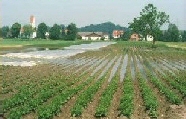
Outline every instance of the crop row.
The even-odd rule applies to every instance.
[[[65,90],[66,85],[64,84],[62,84],[56,88],[52,89],[54,88],[49,88],[51,87],[41,89],[40,93],[34,98],[32,98],[27,102],[20,106],[16,108],[13,108],[10,112],[8,116],[8,118],[21,118],[21,116],[26,114],[30,112],[31,111],[35,111],[38,106],[45,102],[55,94],[58,92],[63,91],[64,88]]]
[[[76,116],[80,116],[82,114],[83,108],[86,108],[88,103],[91,102],[95,94],[101,86],[104,80],[104,75],[102,78],[98,80],[98,81],[91,86],[89,87],[80,94],[77,99],[75,103],[75,104],[71,110],[71,115],[75,117]]]
[[[3,101],[3,108],[5,112],[9,110],[11,108],[17,105],[20,105],[25,104],[23,103],[32,98],[33,98],[34,94],[40,89],[36,88],[35,88],[31,85],[27,86],[23,86],[19,89],[18,93],[13,95],[10,99],[7,99]],[[43,87],[50,87],[51,85],[52,84],[48,84]]]
[[[159,89],[160,93],[164,94],[166,96],[167,100],[171,102],[173,104],[180,104],[182,103],[182,99],[174,92],[165,84],[160,80],[161,79],[163,78],[169,82],[170,82],[170,83],[173,87],[177,87],[178,90],[180,87],[180,91],[181,89],[184,94],[184,92],[182,88],[183,88],[183,87],[168,77],[164,75],[163,76],[164,72],[163,74],[159,75],[159,73],[153,68],[156,73],[154,76],[153,73],[148,70],[147,69],[145,66],[145,70],[147,75],[152,83],[153,84]],[[158,78],[157,76],[159,76],[159,79]]]
[[[159,89],[160,93],[164,94],[168,100],[169,101],[173,104],[181,104],[182,102],[182,100],[178,97],[179,96],[175,93],[167,86],[159,79],[158,79],[150,73],[151,72],[146,71],[149,78],[152,83]]]
[[[124,115],[125,116],[130,117],[133,112],[134,108],[134,103],[133,105],[134,97],[134,89],[131,76],[126,76],[124,82],[123,93],[120,100],[120,104],[118,110],[119,108],[120,114],[120,115]]]
[[[112,79],[108,86],[102,94],[101,97],[101,99],[100,99],[98,107],[97,106],[95,115],[96,117],[100,117],[107,116],[109,110],[109,106],[110,107],[113,96],[116,91],[118,82],[118,79],[119,81],[118,77],[114,76],[116,77],[112,78]]]
[[[166,74],[166,75],[161,76],[164,77],[162,78],[169,82],[169,84],[179,91],[183,96],[183,98],[186,97],[186,87],[182,85],[175,81],[178,79],[173,80],[169,75],[170,74]]]
[[[43,86],[40,86],[40,88],[31,88],[37,90],[38,94],[35,93],[37,92],[32,93],[28,92],[30,90],[24,90],[26,91],[25,93],[19,93],[13,97],[4,101],[4,109],[5,111],[9,109],[14,106],[19,104],[19,107],[12,109],[9,114],[9,117],[22,117],[20,116],[29,113],[31,111],[35,111],[38,106],[47,101],[47,99],[51,98],[52,97],[58,93],[62,92],[65,88],[72,85],[81,79],[81,77],[85,74],[83,74],[78,77],[72,81],[69,82],[65,84],[65,81],[63,84],[60,80],[62,79],[58,79],[54,80],[55,79],[49,80],[49,83],[47,83]],[[67,80],[71,77],[69,76],[70,77],[66,77],[66,81]],[[20,95],[20,94],[21,94],[21,98]]]
[[[149,114],[149,116],[155,118],[157,117],[157,113],[156,110],[157,112],[158,103],[157,99],[153,93],[151,89],[147,84],[146,80],[145,80],[141,77],[139,73],[137,75],[139,81],[140,87],[140,89],[142,93],[142,98],[143,98],[146,109],[150,111]]]
[[[56,115],[61,111],[61,107],[70,99],[71,99],[71,98],[74,94],[78,93],[78,91],[82,90],[84,87],[93,81],[93,77],[91,77],[78,86],[74,88],[70,88],[65,90],[60,94],[53,98],[49,104],[45,105],[39,106],[37,110],[38,118],[41,119],[46,119],[51,118],[55,115]]]
[[[120,111],[120,115],[122,115],[126,116],[130,118],[131,114],[133,113],[134,107],[134,88],[133,81],[131,75],[131,57],[129,54],[129,61],[128,59],[128,55],[125,56],[127,56],[127,60],[125,60],[122,62],[127,64],[125,64],[126,66],[126,74],[125,73],[122,75],[126,75],[125,80],[124,78],[123,87],[123,92],[121,96],[119,108],[118,106],[118,109]]]

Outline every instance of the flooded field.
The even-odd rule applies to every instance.
[[[5,118],[44,119],[50,118],[59,119],[67,119],[71,118],[76,119],[86,119],[107,118],[111,119],[122,118],[141,119],[145,118],[172,119],[184,119],[186,115],[186,51],[173,48],[169,48],[165,46],[157,46],[157,48],[151,48],[149,43],[144,42],[140,43],[128,42],[120,42],[116,43],[112,42],[94,42],[96,43],[77,45],[68,47],[63,50],[50,50],[36,51],[21,53],[9,53],[0,56],[2,59],[0,68],[2,72],[0,76],[2,80],[0,84],[2,88],[0,95],[3,100],[3,107]],[[28,65],[23,65],[25,63]]]
[[[1,59],[0,64],[0,65],[4,65],[23,66],[30,66],[43,63],[58,63],[54,61],[56,60],[60,61],[61,59],[76,55],[77,54],[82,53],[89,50],[97,50],[100,48],[105,47],[111,44],[114,44],[114,42],[94,42],[89,44],[73,45],[69,47],[64,47],[61,51],[60,49],[38,48],[28,48],[23,50],[17,51],[19,53],[8,53],[0,56]]]

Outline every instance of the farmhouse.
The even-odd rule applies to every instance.
[[[151,35],[147,35],[146,37],[147,41],[153,41],[153,36]]]
[[[78,32],[78,34],[82,39],[83,40],[95,40],[93,41],[98,40],[104,39],[105,40],[109,40],[109,34],[108,33],[100,32]]]
[[[113,30],[112,36],[114,37],[112,38],[118,38],[123,37],[121,36],[125,33],[124,32],[123,30]]]
[[[133,33],[130,37],[130,41],[139,41],[140,39],[140,38],[139,34],[135,33]]]

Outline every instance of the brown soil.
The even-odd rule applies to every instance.
[[[108,114],[108,118],[109,117],[112,119],[120,118],[122,117],[118,117],[119,113],[118,109],[120,102],[122,92],[123,86],[123,84],[119,82],[118,87],[116,92],[113,96],[113,99],[111,103],[110,110]]]
[[[108,79],[107,77],[101,87],[95,95],[92,102],[89,103],[86,109],[85,108],[81,117],[83,119],[94,119],[97,117],[94,116],[96,111],[96,108],[98,104],[103,91],[105,90],[108,85],[108,83],[107,78]]]
[[[137,79],[135,79],[134,82],[134,97],[135,95],[134,100],[134,111],[131,117],[131,119],[149,119],[149,117],[145,110],[145,108],[141,94],[139,87],[139,83]]]
[[[170,103],[167,101],[165,96],[159,92],[159,90],[153,85],[151,84],[153,83],[148,82],[148,83],[152,90],[154,94],[155,94],[158,101],[158,105],[159,103],[157,110],[158,115],[158,119],[169,119],[168,116],[169,115],[167,111],[169,107]]]
[[[167,119],[186,119],[186,106],[184,105],[178,105],[180,106],[176,105],[170,105],[168,110],[168,114],[169,114]]]

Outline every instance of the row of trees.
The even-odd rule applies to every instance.
[[[47,26],[45,23],[40,23],[37,28],[33,28],[30,24],[27,24],[22,27],[21,28],[21,24],[17,23],[14,23],[11,27],[5,26],[1,28],[0,29],[0,36],[4,38],[30,38],[31,34],[34,32],[36,32],[37,39],[38,38],[44,39],[49,38],[55,40],[63,39],[64,40],[75,40],[76,38],[77,33],[77,29],[76,25],[72,23],[70,24],[66,27],[63,25],[54,24],[52,27]]]
[[[168,15],[164,12],[162,12],[158,11],[156,7],[152,4],[148,4],[140,13],[140,16],[136,18],[133,19],[133,22],[129,23],[129,29],[131,30],[126,31],[123,37],[123,39],[128,39],[131,33],[137,33],[141,35],[146,39],[147,34],[148,35],[152,35],[153,37],[153,43],[154,45],[156,40],[165,41],[177,42],[180,41],[186,41],[186,31],[181,32],[176,25],[169,22],[169,15]],[[166,23],[169,23],[168,30],[163,31],[159,29]]]
[[[179,30],[177,26],[174,24],[170,23],[168,26],[168,29],[166,30],[159,30],[156,35],[156,39],[154,40],[169,42],[186,42],[186,30],[184,31]],[[130,35],[135,31],[130,30],[126,30],[128,31],[125,31],[124,35],[122,36],[122,40],[126,40],[130,39]]]
[[[167,14],[164,12],[162,12],[158,11],[156,7],[152,4],[148,4],[144,9],[143,8],[141,12],[140,13],[140,17],[134,18],[133,22],[129,23],[129,28],[134,32],[136,32],[144,36],[151,35],[154,37],[153,42],[154,45],[155,43],[155,42],[161,32],[160,28],[163,24],[168,23],[169,23],[169,15],[165,15]]]

